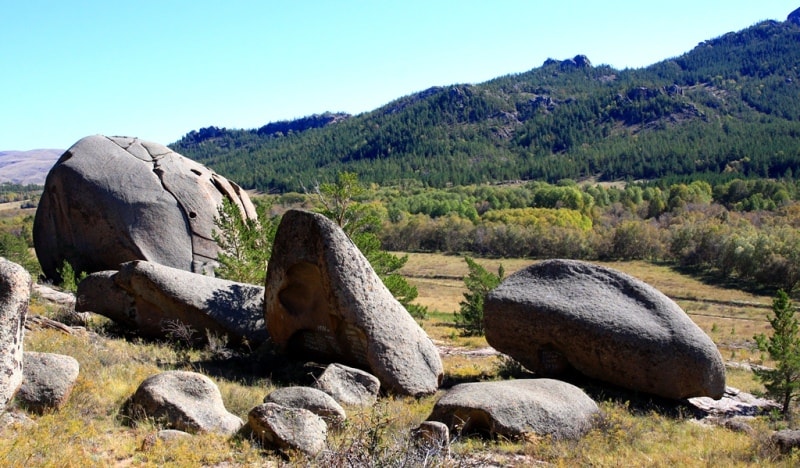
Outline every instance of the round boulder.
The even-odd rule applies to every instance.
[[[44,274],[49,278],[60,280],[59,270],[66,260],[76,272],[93,272],[117,269],[120,263],[135,260],[147,260],[180,269],[199,273],[212,272],[219,248],[212,236],[214,221],[224,197],[239,206],[243,215],[255,219],[255,209],[246,193],[236,185],[200,164],[178,154],[163,145],[128,137],[110,137],[95,135],[81,139],[63,154],[48,174],[33,224],[34,246]]]
[[[517,380],[467,383],[454,386],[437,401],[428,420],[443,422],[453,432],[467,435],[475,433],[518,439],[533,435],[554,437],[560,439],[577,439],[592,427],[593,419],[600,411],[595,402],[580,389],[568,383],[550,379],[521,379]]]
[[[39,414],[62,407],[67,401],[78,378],[80,366],[77,360],[70,356],[49,353],[31,352],[24,352],[24,379],[16,398],[29,410]]]
[[[720,354],[714,343],[686,314],[676,303],[648,284],[618,271],[585,262],[569,260],[548,260],[528,267],[510,276],[488,294],[484,306],[484,325],[487,342],[499,351],[509,355],[530,370],[545,376],[559,375],[573,369],[586,376],[629,389],[672,399],[680,399],[697,396],[722,397],[725,391],[725,368]]]
[[[240,419],[226,410],[218,387],[207,377],[199,373],[184,371],[167,371],[150,377],[144,380],[126,404],[124,411],[132,420],[152,418],[167,427],[191,433],[212,432],[227,435],[234,435],[245,423]]]
[[[346,418],[346,412],[338,402],[330,395],[318,389],[309,387],[297,386],[291,386],[276,389],[269,393],[264,399],[264,403],[275,403],[288,408],[300,408],[308,410],[324,419],[329,426],[338,427],[342,427]]]

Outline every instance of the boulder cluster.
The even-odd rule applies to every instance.
[[[419,446],[447,447],[451,432],[517,438],[540,436],[575,439],[590,430],[600,409],[584,391],[561,377],[577,374],[617,387],[675,400],[697,397],[722,398],[726,391],[722,359],[714,344],[675,303],[649,285],[617,271],[583,262],[560,260],[540,262],[509,277],[485,298],[485,327],[487,342],[536,374],[537,378],[502,381],[465,383],[441,390],[444,369],[438,348],[378,278],[365,257],[336,224],[319,214],[297,209],[285,213],[278,228],[263,287],[210,277],[219,248],[213,241],[213,223],[223,198],[236,203],[244,217],[255,216],[250,200],[237,185],[158,144],[122,137],[92,136],[79,141],[64,154],[49,174],[34,226],[36,250],[46,276],[57,278],[63,261],[90,274],[79,283],[75,311],[99,313],[147,337],[166,338],[179,326],[196,340],[216,334],[253,347],[268,342],[288,354],[331,363],[310,387],[295,386],[273,390],[244,420],[226,410],[214,381],[195,372],[169,371],[146,378],[122,409],[132,422],[145,417],[164,425],[157,438],[183,437],[182,433],[213,432],[229,435],[245,433],[276,450],[298,450],[313,456],[325,449],[327,433],[345,425],[348,409],[373,405],[384,394],[418,397],[442,392],[428,419],[412,432]],[[77,361],[68,357],[22,352],[22,336],[32,279],[18,266],[0,259],[0,411],[15,396],[35,413],[58,408],[67,398],[80,370]]]

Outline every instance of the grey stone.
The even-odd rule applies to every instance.
[[[128,137],[110,137],[95,135],[83,138],[66,151],[48,173],[34,221],[33,235],[36,252],[45,275],[49,278],[60,280],[58,271],[67,260],[76,272],[93,272],[118,269],[119,264],[134,260],[146,260],[189,271],[205,273],[214,269],[219,248],[213,240],[214,220],[224,197],[238,205],[243,215],[255,219],[255,209],[246,193],[238,186],[200,164],[178,154],[163,145]]]
[[[315,383],[316,388],[330,395],[338,402],[345,405],[366,407],[371,406],[376,402],[380,386],[379,380],[374,376],[362,370],[335,363],[328,366]]]
[[[248,416],[248,424],[253,433],[265,446],[282,450],[299,450],[311,456],[317,455],[326,447],[327,427],[323,419],[310,411],[300,408],[287,408],[275,403],[269,402],[260,405],[252,409]]]
[[[702,416],[721,417],[730,418],[740,416],[751,416],[766,415],[782,408],[777,402],[768,399],[756,397],[753,395],[732,387],[726,387],[725,392],[722,397],[716,400],[708,397],[694,397],[687,400],[688,404],[695,408]]]
[[[148,434],[143,441],[141,447],[141,451],[146,451],[155,447],[159,442],[164,443],[168,443],[189,438],[193,435],[183,431],[171,429],[166,429],[164,430],[160,430],[155,433]]]
[[[17,400],[22,403],[25,408],[33,412],[41,414],[47,411],[61,408],[67,401],[78,378],[80,366],[77,360],[70,356],[49,353],[31,352],[24,352],[24,380],[16,396]]]
[[[725,389],[725,368],[720,354],[712,340],[695,324],[677,304],[646,283],[618,271],[585,262],[569,260],[548,260],[528,267],[510,276],[487,295],[484,307],[484,324],[487,342],[496,349],[514,358],[527,368],[544,376],[556,376],[573,369],[587,376],[614,384],[621,387],[672,399],[679,399],[697,396],[721,397]]]
[[[265,341],[268,335],[264,324],[263,305],[264,287],[230,281],[189,272],[150,262],[135,261],[121,264],[119,272],[108,271],[93,273],[86,278],[78,285],[76,310],[94,312],[105,316],[148,337],[168,338],[170,325],[176,322],[195,331],[198,339],[205,339],[207,333],[229,337],[235,344],[246,340],[253,347]]]
[[[4,258],[0,257],[0,413],[4,410],[8,402],[13,398],[23,381],[23,351],[24,329],[31,290],[31,278],[29,274],[23,267]]]
[[[346,412],[342,407],[333,397],[319,389],[309,387],[297,386],[293,386],[275,389],[264,398],[264,403],[272,402],[288,408],[300,408],[308,410],[317,415],[323,418],[329,427],[342,427],[346,419]]]
[[[242,420],[225,409],[218,387],[207,377],[199,373],[184,371],[167,371],[150,377],[144,380],[122,410],[133,420],[151,418],[165,427],[192,433],[210,432],[233,436],[244,424]]]
[[[423,395],[435,392],[443,376],[443,367],[437,350],[429,338],[400,303],[393,297],[356,246],[336,224],[319,214],[298,210],[289,210],[283,217],[277,232],[267,273],[265,297],[265,313],[268,331],[274,342],[282,347],[318,355],[331,362],[339,362],[366,369],[375,375],[387,390],[403,395]]]
[[[448,454],[450,446],[450,436],[449,427],[441,421],[423,421],[418,427],[412,430],[411,436],[415,446],[419,449],[432,454]]]
[[[446,424],[452,432],[465,435],[479,433],[516,439],[531,436],[551,436],[558,439],[577,439],[592,428],[593,418],[600,412],[597,404],[579,388],[561,381],[549,379],[521,379],[517,380],[467,383],[454,386],[437,401],[428,420],[440,421]]]
[[[800,447],[800,430],[785,429],[787,430],[781,430],[776,432],[771,435],[770,440],[781,452],[786,453],[790,452],[794,449]]]

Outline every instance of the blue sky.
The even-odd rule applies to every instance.
[[[783,21],[800,3],[796,0],[731,1],[675,0],[664,2],[617,0],[613,2],[562,0],[555,1],[513,0],[296,1],[116,0],[93,1],[0,0],[0,150],[65,149],[81,138],[90,134],[131,135],[168,145],[191,130],[212,125],[231,128],[255,128],[273,121],[286,120],[326,111],[367,112],[397,98],[437,85],[482,82],[495,77],[539,67],[546,58],[562,59],[585,53],[594,64],[608,64],[620,69],[641,67],[687,52],[699,42],[770,19]]]

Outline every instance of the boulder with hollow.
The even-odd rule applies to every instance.
[[[320,214],[299,210],[289,210],[283,217],[277,231],[267,273],[265,297],[265,313],[267,328],[274,342],[286,349],[317,355],[331,362],[338,362],[368,370],[377,377],[387,390],[403,395],[426,395],[436,391],[443,375],[443,367],[436,347],[407,311],[391,294],[360,251],[339,226]]]

